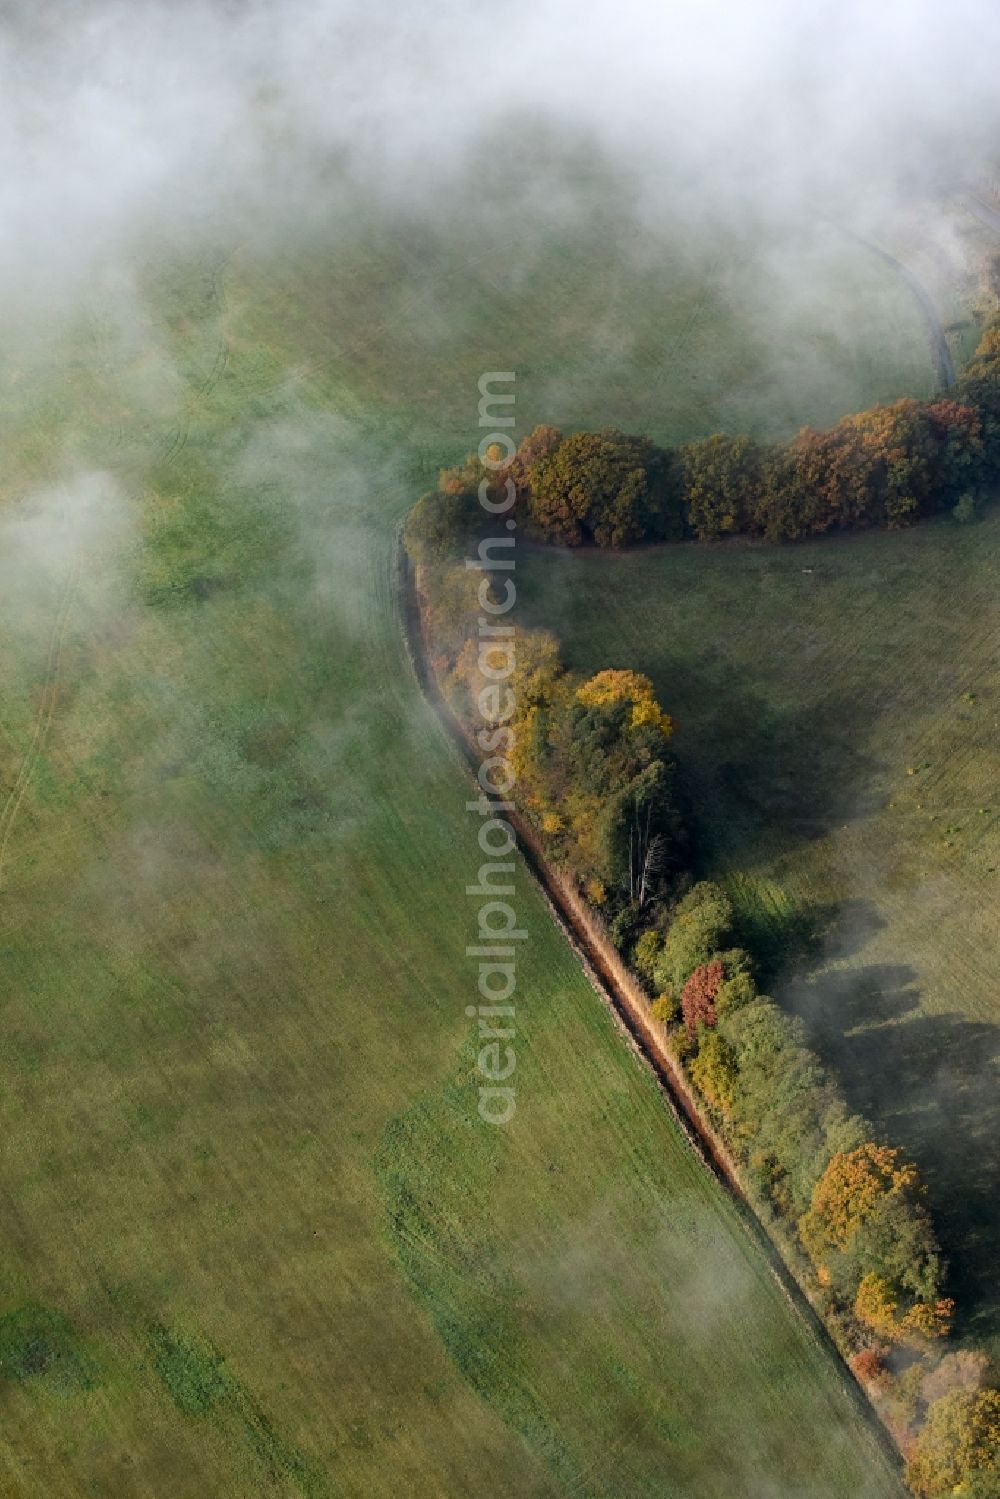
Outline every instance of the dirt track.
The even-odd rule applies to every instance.
[[[949,346],[933,299],[915,274],[904,264],[882,248],[847,229],[841,229],[844,233],[875,255],[892,269],[912,292],[923,314],[927,327],[938,384],[944,391],[956,385],[957,375]]]

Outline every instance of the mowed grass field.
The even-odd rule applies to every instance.
[[[781,548],[760,545],[682,546],[620,556],[529,556],[522,571],[526,614],[559,630],[569,659],[583,669],[623,664],[648,672],[680,726],[676,740],[699,829],[702,870],[731,887],[777,997],[801,1014],[818,1049],[841,1077],[851,1103],[920,1161],[952,1266],[960,1333],[997,1348],[1000,1340],[998,1055],[1000,1048],[997,879],[1000,868],[1000,516],[995,509],[971,527],[947,520],[900,533],[870,534]]]
[[[650,426],[674,380],[675,359],[636,317],[670,272],[551,251],[520,272],[466,270],[467,245],[437,279],[394,235],[258,260],[241,251],[139,267],[134,282],[99,286],[70,326],[12,329],[0,373],[3,485],[0,618],[0,1191],[0,1490],[15,1497],[467,1494],[897,1496],[899,1477],[839,1366],[787,1301],[736,1210],[686,1146],[652,1080],[628,1050],[525,876],[516,900],[530,934],[518,969],[518,1115],[504,1131],[477,1119],[468,885],[481,862],[461,771],[409,672],[395,594],[395,527],[436,466],[475,443],[480,370],[524,366],[524,425],[555,415]],[[899,303],[899,338],[844,358],[889,384],[921,359],[922,331]],[[873,269],[872,317],[891,292]]]

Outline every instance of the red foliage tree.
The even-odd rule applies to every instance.
[[[881,1355],[874,1348],[865,1348],[858,1352],[850,1361],[851,1367],[857,1378],[864,1384],[878,1387],[887,1383],[887,1371]]]
[[[681,1007],[684,1021],[689,1037],[695,1038],[699,1022],[713,1029],[717,1022],[715,999],[719,989],[725,978],[725,969],[721,960],[717,959],[696,968],[686,982],[681,995]]]

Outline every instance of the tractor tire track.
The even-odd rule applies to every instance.
[[[839,231],[873,254],[891,269],[910,291],[918,305],[925,321],[937,383],[941,392],[951,389],[957,383],[957,374],[949,345],[933,299],[921,281],[909,267],[878,245],[842,225],[835,225]]]

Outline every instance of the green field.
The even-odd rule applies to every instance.
[[[678,395],[676,420],[663,416],[665,393],[676,389],[679,306],[660,302],[670,268],[610,253],[580,228],[513,273],[496,238],[441,262],[394,227],[256,261],[249,251],[139,266],[134,287],[108,276],[69,327],[11,326],[0,371],[4,514],[0,721],[2,936],[0,1310],[1,1490],[16,1497],[507,1493],[842,1499],[899,1494],[897,1474],[840,1368],[788,1303],[737,1212],[685,1145],[650,1076],[632,1057],[526,877],[518,897],[530,935],[520,967],[517,1119],[501,1132],[476,1119],[465,890],[480,861],[461,774],[405,660],[394,583],[396,525],[437,465],[476,441],[476,377],[485,366],[523,371],[520,417],[695,428],[703,418]],[[797,421],[855,391],[853,406],[927,368],[920,326],[878,268],[855,266],[878,337],[803,394]],[[706,301],[689,360],[712,348],[724,369],[721,325]],[[629,637],[615,646],[641,667],[651,653]],[[759,359],[743,389],[755,401]]]
[[[946,521],[900,533],[861,535],[783,548],[759,545],[681,546],[625,556],[529,557],[522,571],[527,616],[559,630],[569,661],[585,670],[624,663],[649,673],[680,727],[676,743],[695,808],[703,869],[730,884],[779,998],[802,1015],[817,1046],[843,1080],[851,1103],[915,1156],[926,1174],[945,1246],[952,1259],[961,1333],[1000,1346],[1000,1302],[995,1253],[1000,1217],[996,1188],[1000,1166],[997,1063],[1000,1046],[997,885],[1000,851],[997,758],[1000,691],[1000,517],[995,511],[970,528]]]

